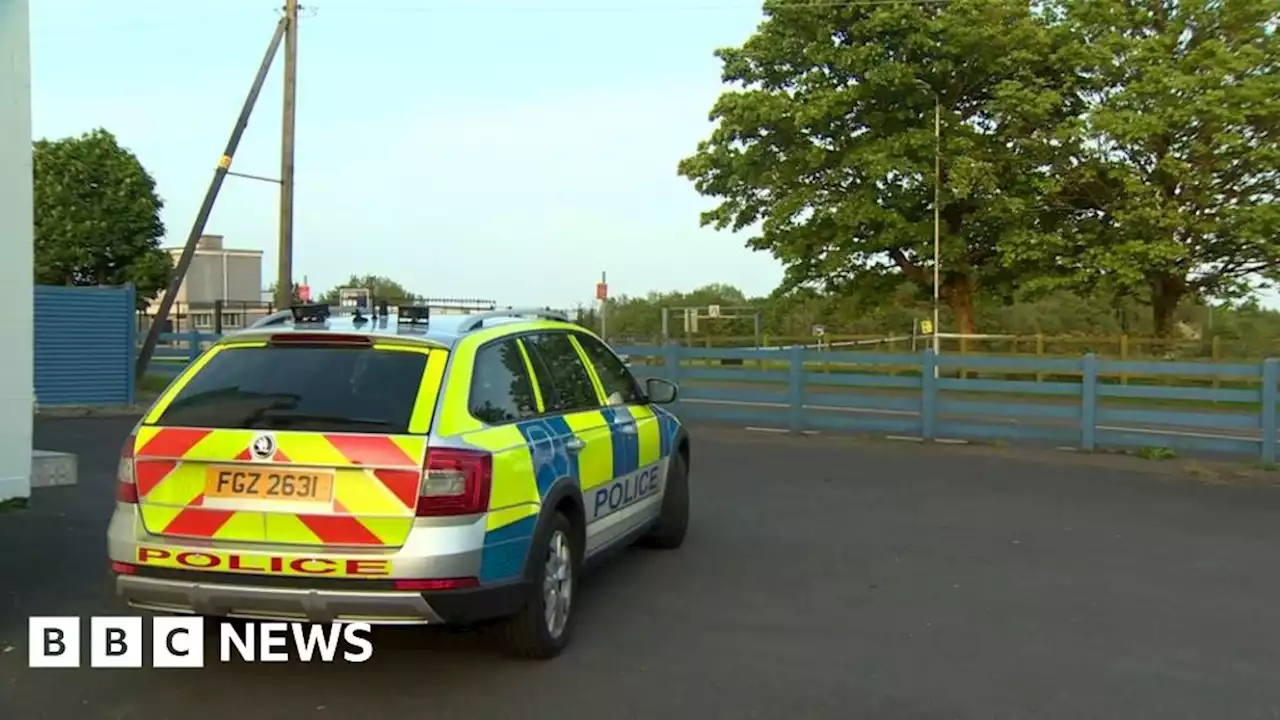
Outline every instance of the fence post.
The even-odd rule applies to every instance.
[[[675,344],[668,344],[664,350],[665,375],[670,382],[678,384],[679,380],[680,347]]]
[[[224,301],[220,299],[214,301],[214,332],[220,336],[223,332],[223,323]]]
[[[193,362],[200,356],[200,333],[193,322],[189,330],[188,344],[189,346],[189,362]]]
[[[937,402],[937,358],[932,348],[926,348],[923,352],[923,358],[921,371],[922,393],[921,416],[921,427],[922,439],[931,440],[935,438],[935,429]]]
[[[1211,341],[1211,360],[1216,363],[1222,361],[1221,350],[1220,337],[1215,335]],[[1212,381],[1212,388],[1217,391],[1221,386],[1221,381],[1219,376],[1215,375]]]
[[[1044,338],[1043,334],[1037,334],[1036,339],[1036,354],[1038,358],[1044,356],[1045,352]],[[1044,382],[1045,374],[1042,372],[1036,372],[1036,382]]]
[[[803,412],[804,390],[804,355],[805,349],[799,345],[793,345],[789,351],[789,389],[788,396],[790,405],[789,422],[790,433],[799,434],[804,430]]]
[[[1262,368],[1262,410],[1261,420],[1262,442],[1262,463],[1274,463],[1276,459],[1277,431],[1277,408],[1278,394],[1277,382],[1280,377],[1280,361],[1275,358],[1269,358],[1264,361]]]
[[[1098,365],[1097,356],[1093,353],[1088,353],[1083,357],[1082,378],[1082,385],[1081,446],[1083,450],[1093,451],[1095,447],[1097,404]]]
[[[1120,346],[1119,350],[1120,356],[1120,360],[1124,361],[1129,359],[1129,336],[1123,333],[1120,337]],[[1121,385],[1128,385],[1128,376],[1125,374],[1121,374],[1119,381]]]

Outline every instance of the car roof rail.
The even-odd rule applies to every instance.
[[[469,316],[459,327],[459,332],[464,333],[473,331],[483,327],[486,320],[501,318],[524,318],[528,317],[568,322],[569,320],[565,313],[544,308],[506,308],[508,309],[488,311]]]

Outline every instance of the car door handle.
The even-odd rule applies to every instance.
[[[636,434],[638,431],[637,425],[633,422],[628,422],[619,425],[617,428],[619,432],[631,434]]]
[[[571,453],[579,453],[584,449],[585,445],[584,441],[578,437],[574,437],[566,440],[565,445],[566,450]]]

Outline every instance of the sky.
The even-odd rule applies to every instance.
[[[318,0],[305,2],[299,33],[294,256],[294,278],[320,292],[356,273],[389,276],[420,295],[566,307],[591,304],[601,272],[607,272],[611,295],[691,289],[714,282],[731,283],[750,295],[766,295],[781,281],[781,267],[771,256],[746,249],[746,236],[699,227],[699,213],[712,205],[675,168],[713,128],[707,114],[723,88],[714,49],[743,43],[762,19],[759,2],[746,0],[567,0]],[[32,0],[33,131],[37,138],[60,138],[104,127],[137,156],[157,181],[169,246],[183,244],[279,16],[279,0]],[[205,231],[225,236],[225,247],[264,250],[263,285],[276,278],[279,191],[275,185],[229,176]],[[283,55],[275,62],[231,170],[279,178]]]

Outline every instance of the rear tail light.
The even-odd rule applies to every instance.
[[[393,586],[395,590],[422,592],[429,591],[471,588],[478,587],[478,579],[473,577],[460,578],[429,579],[415,580],[395,580]]]
[[[112,561],[111,564],[111,569],[113,573],[120,574],[132,575],[136,573],[136,567],[133,565],[125,563]]]
[[[492,456],[486,452],[467,450],[434,448],[429,450],[420,488],[416,516],[423,517],[465,515],[485,512],[488,508],[492,475]]]
[[[137,504],[138,500],[138,494],[136,482],[134,456],[133,452],[135,440],[135,436],[131,434],[126,440],[120,455],[117,472],[116,498],[118,502]]]

